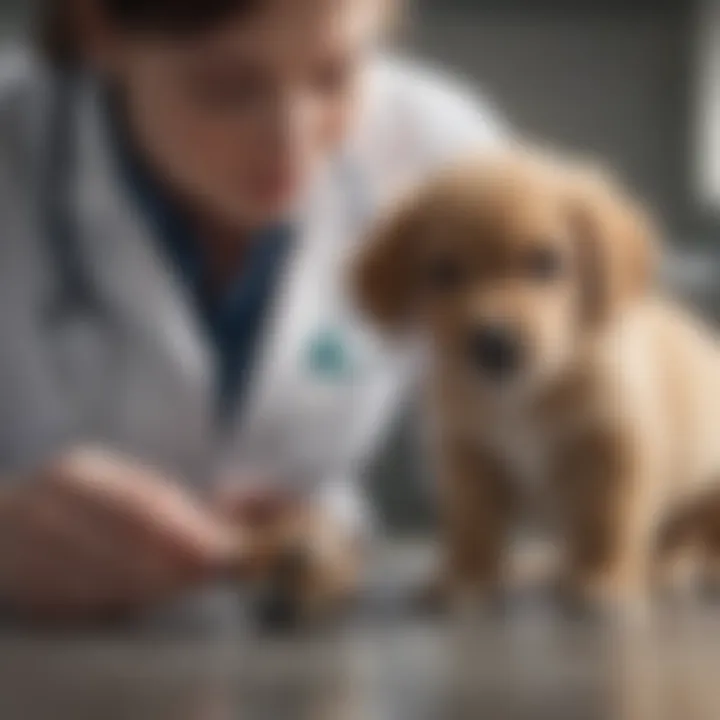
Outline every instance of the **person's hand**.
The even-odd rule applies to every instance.
[[[87,620],[138,611],[212,578],[227,562],[233,540],[225,525],[171,481],[141,465],[100,451],[86,450],[73,452],[46,467],[34,477],[0,496],[0,599],[15,610],[39,620]]]

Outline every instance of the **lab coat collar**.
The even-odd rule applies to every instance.
[[[96,79],[87,76],[80,83],[77,117],[77,159],[70,179],[75,189],[73,202],[78,223],[76,240],[91,281],[128,334],[124,347],[136,378],[124,390],[129,393],[135,392],[139,397],[111,397],[114,389],[108,388],[108,401],[134,409],[125,417],[117,410],[120,424],[140,421],[143,406],[151,408],[162,403],[165,396],[172,394],[173,417],[169,418],[179,436],[173,439],[168,429],[164,450],[157,453],[159,461],[172,452],[171,445],[185,443],[189,448],[197,448],[196,456],[210,454],[213,442],[213,381],[209,350],[203,339],[199,320],[194,313],[189,295],[152,238],[146,221],[122,187],[104,115],[102,92]],[[146,400],[140,397],[142,393],[150,395]],[[163,408],[157,408],[159,418]]]

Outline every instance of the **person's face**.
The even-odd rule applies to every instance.
[[[181,40],[138,35],[119,37],[110,33],[103,52],[105,66],[121,84],[134,137],[152,164],[173,189],[213,219],[242,228],[265,224],[291,210],[315,175],[346,136],[357,111],[363,69],[382,28],[382,8],[389,0],[268,0],[260,10],[227,23],[202,36]]]

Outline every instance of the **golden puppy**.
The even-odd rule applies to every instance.
[[[563,585],[575,598],[625,608],[645,598],[660,532],[664,551],[690,538],[709,546],[720,537],[712,515],[699,525],[694,524],[694,499],[720,477],[720,352],[709,331],[660,294],[655,284],[655,234],[642,210],[604,176],[580,165],[530,153],[507,151],[490,158],[472,159],[442,172],[392,213],[358,258],[353,279],[361,307],[385,331],[416,330],[429,340],[429,388],[440,465],[446,556],[444,585],[452,594],[494,590],[501,581],[509,535],[522,507],[549,507],[564,552]]]

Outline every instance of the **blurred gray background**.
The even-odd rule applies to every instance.
[[[720,197],[720,188],[702,181],[704,173],[717,181],[720,165],[720,57],[713,49],[720,46],[720,2],[705,0],[416,0],[403,40],[412,52],[457,72],[481,88],[513,126],[534,136],[597,155],[619,170],[656,209],[683,254],[697,254],[703,268],[713,263],[718,229],[717,214],[707,198]],[[415,447],[413,422],[403,422],[374,465],[370,485],[388,525],[398,531],[418,529],[429,521],[431,504],[418,479],[424,462]],[[16,35],[19,27],[27,26],[32,7],[30,0],[0,0],[0,28],[5,35]],[[705,285],[696,295],[715,311],[715,275],[705,274]]]
[[[672,223],[685,228],[694,223],[694,209],[689,190],[691,124],[696,10],[688,0],[621,1],[617,0],[445,0],[436,2],[425,0],[412,43],[424,54],[470,75],[498,104],[510,122],[535,135],[596,153],[616,166],[658,206]]]

